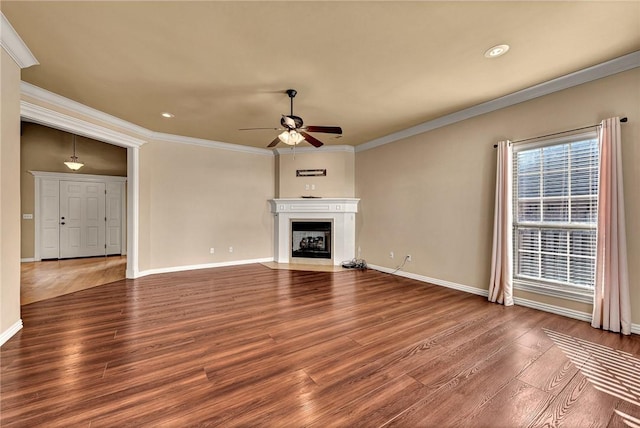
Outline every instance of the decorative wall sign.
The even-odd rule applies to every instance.
[[[304,170],[296,170],[296,176],[299,177],[321,176],[326,176],[326,169],[306,169]]]

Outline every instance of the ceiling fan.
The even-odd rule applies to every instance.
[[[342,129],[338,126],[314,126],[310,125],[304,126],[302,118],[293,114],[293,100],[297,93],[296,89],[287,89],[286,93],[289,97],[291,106],[290,115],[282,115],[280,122],[283,128],[244,128],[239,130],[248,130],[271,129],[283,132],[276,137],[267,147],[275,147],[279,142],[294,146],[303,141],[308,141],[312,146],[319,147],[324,144],[307,132],[319,133],[342,134]]]

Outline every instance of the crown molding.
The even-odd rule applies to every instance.
[[[90,123],[80,119],[22,100],[20,103],[20,115],[23,120],[48,126],[97,140],[128,148],[133,147],[137,148],[146,143],[146,141],[96,124]]]
[[[132,143],[139,142],[138,146],[150,140],[169,142],[174,143],[195,145],[224,150],[273,156],[272,150],[264,149],[178,135],[156,132],[108,114],[26,82],[21,81],[21,94],[34,100],[49,104],[73,113],[87,117],[125,131],[142,136],[145,140],[129,137]],[[74,118],[45,108],[37,106],[22,100],[21,105],[25,106],[23,118],[50,126],[60,127],[69,124],[69,120]],[[26,115],[38,109],[41,115],[47,116],[44,111],[49,112],[48,116],[64,116],[65,118],[60,124],[52,123],[44,123]],[[98,136],[87,135],[88,129],[84,129],[83,135],[96,139],[103,139]],[[112,140],[105,140],[118,145],[123,145]],[[103,130],[108,128],[99,127]],[[72,129],[63,128],[67,131]],[[121,136],[126,134],[117,133]],[[124,139],[120,138],[120,142]]]
[[[15,30],[3,13],[0,11],[0,44],[2,47],[12,58],[21,69],[27,68],[34,65],[38,65],[39,63],[33,54]]]
[[[504,108],[582,84],[640,67],[640,50],[603,63],[568,74],[505,96],[447,115],[359,145],[355,147],[356,152],[364,151],[439,128],[477,116]]]
[[[329,152],[343,152],[354,153],[356,149],[352,146],[346,145],[324,145],[318,148],[312,147],[302,147],[296,146],[295,153],[293,147],[279,148],[273,149],[273,151],[277,156],[284,155],[292,155],[298,153],[306,153]]]
[[[112,126],[125,131],[140,135],[148,139],[154,133],[147,129],[85,105],[39,87],[22,80],[20,85],[21,95],[31,98],[36,101],[46,103],[65,110]]]
[[[224,150],[254,154],[273,156],[272,150],[266,149],[221,142],[216,141],[183,136],[178,135],[154,132],[150,132],[150,139],[157,141],[161,141],[174,143],[194,145]]]

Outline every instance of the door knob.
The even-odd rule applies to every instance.
[[[65,222],[64,221],[60,223],[61,225],[65,225]]]

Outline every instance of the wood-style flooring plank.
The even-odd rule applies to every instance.
[[[426,392],[421,384],[411,377],[404,375],[393,379],[381,387],[359,397],[345,405],[339,406],[323,415],[323,417],[315,420],[310,427],[371,427],[384,425],[401,412],[415,402]]]
[[[517,344],[512,344],[484,358],[479,355],[480,360],[476,365],[452,377],[445,383],[440,385],[427,397],[414,404],[387,425],[400,427],[411,426],[456,426],[461,424],[480,408],[518,375],[523,370],[540,356],[540,352]]]
[[[607,411],[619,405],[620,399],[596,390],[581,373],[577,373],[563,391],[554,398],[545,410],[529,427],[563,426],[572,427],[607,427],[614,415]]]
[[[257,264],[154,275],[132,280],[121,280],[24,305],[22,315],[24,327],[0,349],[0,426],[5,427],[59,427],[308,426],[510,426],[561,424],[579,426],[589,418],[599,426],[619,427],[623,420],[613,410],[637,416],[635,406],[592,389],[542,328],[639,355],[640,341],[637,336],[625,337],[592,329],[589,324],[521,307],[506,307],[488,302],[482,297],[375,271],[314,272],[270,269]]]
[[[549,404],[554,396],[516,379],[512,379],[509,383],[490,399],[472,412],[465,419],[460,421],[460,427],[525,427],[530,425],[542,412]]]
[[[536,361],[524,371],[517,378],[522,381],[541,390],[549,393],[555,396],[562,391],[579,370],[572,362],[567,359],[562,351],[556,347],[553,347],[548,350]]]

